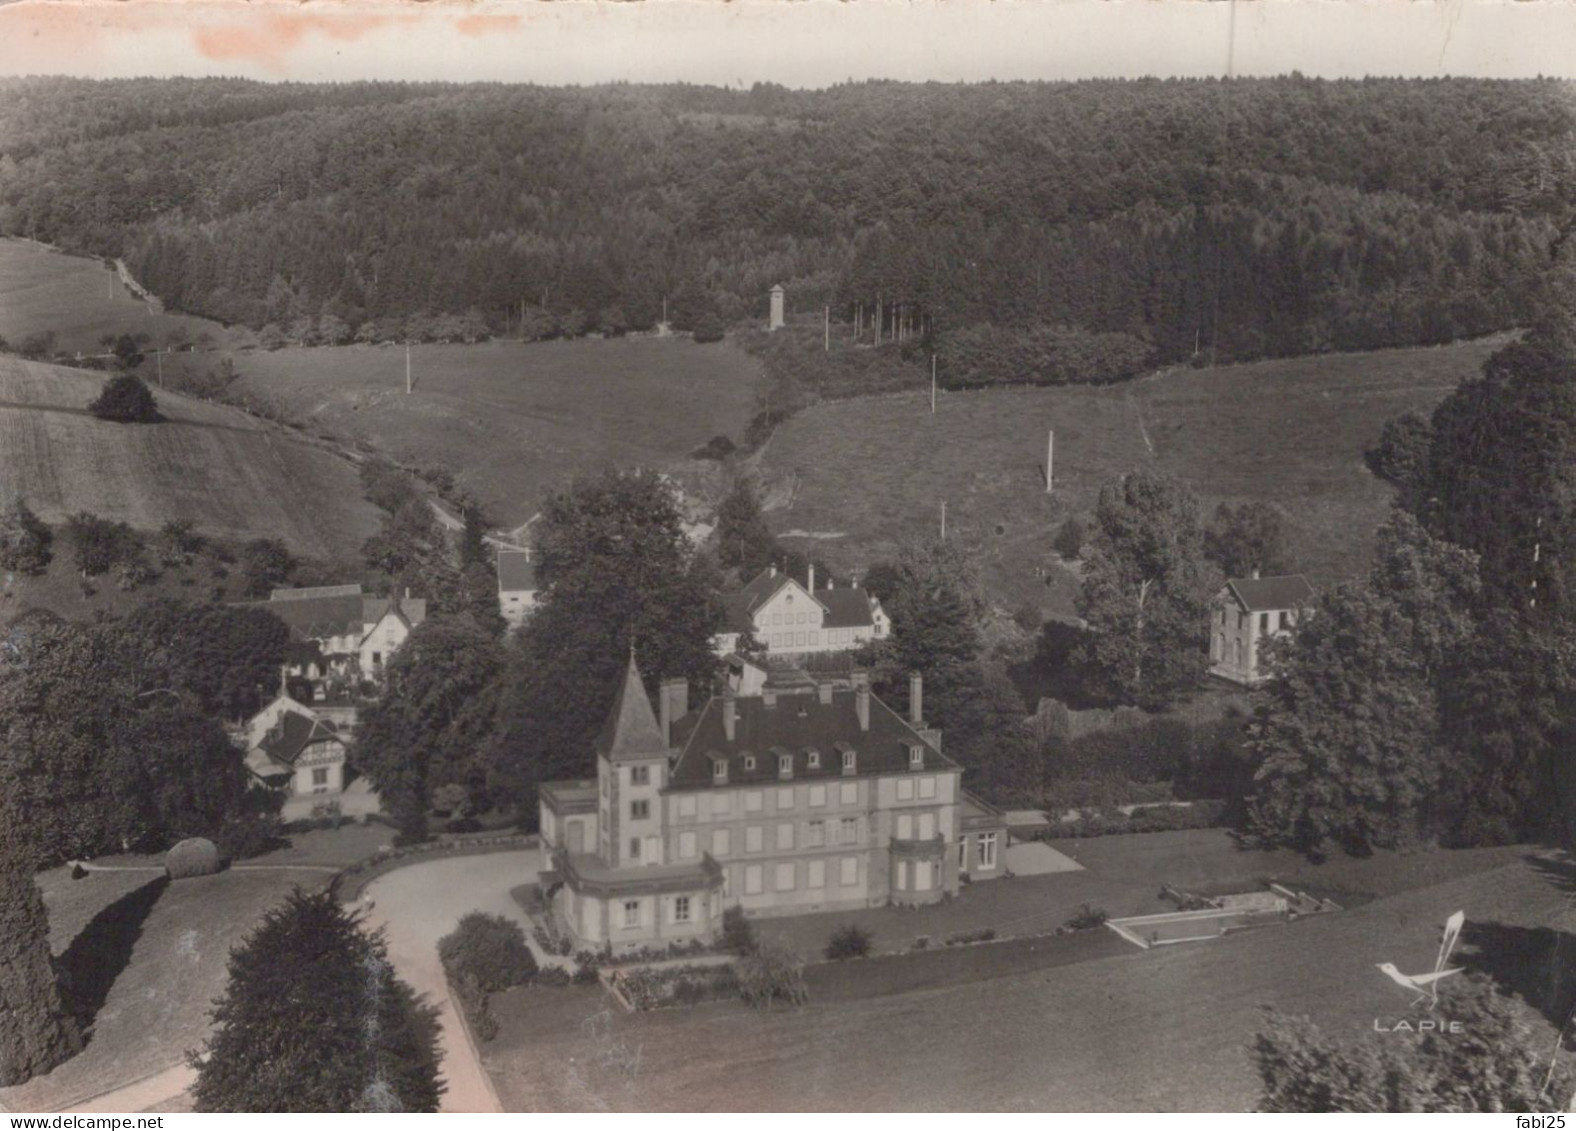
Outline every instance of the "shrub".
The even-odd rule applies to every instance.
[[[153,394],[139,377],[126,373],[109,378],[99,396],[88,405],[88,411],[100,419],[125,423],[155,423],[162,420]]]
[[[1109,918],[1108,914],[1104,909],[1085,903],[1068,919],[1064,925],[1070,931],[1082,931],[1096,929],[1104,925]]]
[[[218,842],[223,856],[229,859],[249,859],[287,845],[281,821],[276,815],[260,814],[251,814],[229,820],[218,833]]]
[[[526,942],[524,932],[518,924],[501,916],[472,912],[462,918],[454,931],[440,939],[438,946],[439,955],[448,978],[457,985],[469,976],[485,994],[528,982],[537,972],[536,962]]]
[[[498,1025],[490,1007],[490,998],[488,992],[482,988],[474,974],[467,973],[453,983],[454,993],[460,1007],[464,1012],[472,1030],[479,1041],[488,1042],[497,1037]]]
[[[757,1009],[768,1010],[779,1001],[791,1006],[800,1006],[808,1003],[808,989],[804,981],[802,966],[788,953],[779,949],[767,947],[758,950],[740,961],[736,971],[740,994],[746,1003]]]
[[[697,343],[711,343],[723,340],[725,329],[721,320],[715,313],[705,312],[696,320],[693,333],[694,339]]]
[[[52,557],[51,545],[54,535],[19,496],[12,500],[0,514],[0,570],[16,572],[29,575],[38,575],[45,572]]]
[[[558,966],[550,966],[540,969],[533,981],[533,985],[562,988],[571,984],[573,980],[570,972]]]
[[[736,446],[727,436],[719,434],[714,436],[704,445],[691,452],[691,458],[699,460],[721,461],[726,459],[736,451]]]
[[[1053,539],[1053,547],[1061,558],[1069,561],[1079,559],[1086,536],[1084,525],[1079,517],[1073,516],[1064,521]]]
[[[742,956],[753,954],[758,950],[759,944],[754,927],[748,920],[742,908],[737,905],[726,909],[723,916],[720,945],[722,950]]]
[[[26,336],[19,342],[17,348],[22,357],[32,360],[40,359],[53,354],[55,350],[56,336],[53,331],[41,331]]]
[[[826,959],[838,960],[867,956],[871,950],[872,940],[870,933],[850,923],[833,932],[824,951]]]
[[[247,594],[251,596],[266,596],[271,589],[287,582],[297,567],[297,562],[282,541],[276,539],[261,538],[248,541],[241,547],[240,562]]]
[[[66,520],[65,535],[72,546],[75,563],[85,577],[102,575],[121,562],[132,560],[143,552],[142,538],[126,524],[101,518],[89,512],[79,512]]]
[[[583,949],[575,953],[575,968],[572,978],[573,982],[578,985],[584,985],[596,982],[601,964],[601,957],[595,952],[588,949]]]
[[[181,879],[215,874],[221,870],[221,860],[217,846],[211,841],[204,838],[188,838],[177,843],[166,853],[165,870],[170,879]]]

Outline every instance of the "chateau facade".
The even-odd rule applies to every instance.
[[[714,934],[726,907],[734,905],[761,916],[937,901],[958,890],[960,872],[974,873],[980,861],[963,847],[964,819],[991,811],[961,791],[961,768],[940,751],[940,732],[924,726],[920,678],[911,676],[911,713],[905,718],[872,694],[866,673],[856,673],[852,688],[822,684],[792,695],[766,689],[759,697],[713,696],[691,711],[685,681],[664,681],[654,711],[633,657],[596,747],[596,778],[547,784],[540,789],[540,828],[552,865],[541,877],[543,892],[560,924],[578,945],[624,949]]]

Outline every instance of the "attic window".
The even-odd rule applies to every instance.
[[[753,771],[756,767],[756,761],[754,755],[746,754],[743,760],[743,767],[745,771]]]
[[[778,769],[779,777],[785,779],[793,777],[793,760],[792,755],[784,753],[778,756]]]
[[[713,773],[714,781],[719,782],[726,782],[728,778],[728,765],[725,760],[720,759],[713,761]]]
[[[915,743],[911,743],[908,747],[910,769],[921,769],[923,766],[923,747],[919,744]]]
[[[843,773],[848,774],[854,773],[856,769],[856,762],[857,752],[851,748],[846,748],[842,750],[842,767]]]
[[[807,764],[809,769],[820,769],[820,751],[813,749],[809,749],[807,753]]]

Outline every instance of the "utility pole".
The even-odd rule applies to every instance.
[[[937,378],[937,360],[935,352],[932,353],[931,376],[930,403],[930,411],[933,416],[936,410]]]
[[[405,352],[405,360],[406,394],[409,395],[412,390],[412,381],[410,344],[407,340]]]
[[[824,352],[829,352],[830,346],[830,331],[829,304],[824,307]]]
[[[1046,485],[1045,489],[1047,494],[1052,493],[1053,485],[1054,430],[1048,430],[1046,472]]]
[[[943,541],[946,536],[946,503],[943,499],[941,503],[940,520],[940,537]]]

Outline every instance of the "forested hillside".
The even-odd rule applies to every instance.
[[[801,93],[767,85],[737,92],[689,86],[562,89],[385,84],[267,85],[231,80],[17,80],[0,83],[0,230],[126,261],[172,307],[309,341],[435,336],[443,315],[528,338],[649,327],[666,299],[675,325],[763,316],[767,288],[782,281],[796,309],[895,317],[951,347],[955,380],[1103,380],[1196,354],[1218,360],[1443,341],[1524,324],[1539,304],[1576,170],[1569,84],[1464,80],[1326,82],[1299,79],[958,85],[863,83]],[[980,338],[985,323],[1022,331]]]

